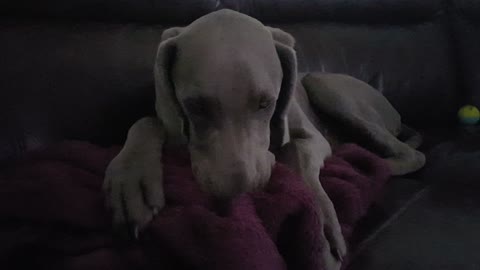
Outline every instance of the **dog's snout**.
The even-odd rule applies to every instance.
[[[247,173],[240,171],[235,171],[225,177],[226,185],[228,188],[224,191],[226,191],[226,195],[227,197],[231,197],[242,193],[246,191],[248,191],[249,187],[247,177]]]
[[[248,179],[251,177],[251,173],[249,172],[250,168],[246,165],[248,165],[246,161],[241,160],[237,160],[237,161],[232,162],[228,171],[227,172],[226,179],[225,180],[231,183],[233,189],[239,192],[245,191],[248,187],[248,182],[252,179]]]
[[[241,170],[237,170],[239,171],[235,171],[231,176],[231,181],[241,190],[243,190],[244,189],[246,184],[248,181],[248,176],[246,172]]]
[[[268,181],[270,177],[272,166],[273,155],[266,152],[242,151],[238,149],[231,149],[234,147],[219,147],[214,149],[219,151],[203,152],[195,151],[192,157],[192,167],[194,175],[203,190],[210,193],[216,197],[231,197],[246,192],[251,192],[263,187]]]

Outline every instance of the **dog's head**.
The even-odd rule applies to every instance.
[[[164,31],[157,55],[155,66],[156,100],[156,110],[167,131],[167,141],[171,144],[188,144],[191,156],[193,173],[203,189],[219,197],[228,197],[240,192],[252,190],[265,184],[269,179],[275,159],[269,149],[281,146],[288,138],[286,114],[289,102],[292,96],[296,79],[296,57],[293,49],[294,39],[288,34],[280,30],[266,27],[253,18],[231,10],[221,10],[202,17],[185,28],[172,28]]]

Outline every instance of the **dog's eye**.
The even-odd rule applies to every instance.
[[[259,102],[258,107],[259,110],[263,110],[267,109],[271,107],[273,103],[270,99],[265,98],[261,98]]]
[[[189,115],[196,117],[210,117],[211,115],[211,109],[208,103],[201,99],[189,99],[185,101],[185,107],[188,112]]]

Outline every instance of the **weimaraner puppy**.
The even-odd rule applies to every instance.
[[[255,19],[232,10],[220,10],[200,18],[185,28],[172,28],[164,31],[157,55],[154,70],[156,89],[156,117],[143,118],[134,124],[129,131],[125,146],[108,166],[104,187],[114,214],[114,225],[134,224],[134,236],[164,205],[161,162],[164,145],[185,145],[189,149],[194,176],[204,190],[218,197],[227,198],[237,194],[262,188],[269,181],[272,167],[277,159],[289,165],[302,176],[307,186],[315,192],[324,222],[324,242],[330,248],[323,254],[327,269],[339,269],[347,250],[334,207],[319,181],[319,173],[325,158],[331,154],[330,144],[312,122],[315,114],[311,112],[306,94],[302,87],[297,88],[297,64],[293,37],[281,30],[267,27]]]

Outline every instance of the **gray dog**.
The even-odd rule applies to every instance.
[[[323,255],[326,269],[339,269],[347,250],[333,205],[319,182],[319,173],[325,158],[331,154],[331,147],[317,126],[318,120],[309,105],[307,94],[297,83],[296,55],[293,49],[294,39],[288,34],[278,29],[269,28],[251,17],[229,10],[221,10],[202,17],[185,28],[172,28],[164,31],[159,47],[154,70],[156,89],[156,117],[142,118],[131,127],[124,147],[107,168],[104,187],[114,214],[114,224],[123,225],[127,223],[134,224],[135,234],[165,205],[162,182],[162,150],[165,145],[186,145],[189,149],[195,178],[204,190],[219,197],[227,198],[239,193],[260,189],[268,182],[273,164],[277,159],[289,165],[301,175],[308,187],[315,192],[324,222],[323,232],[325,244],[330,247]]]

